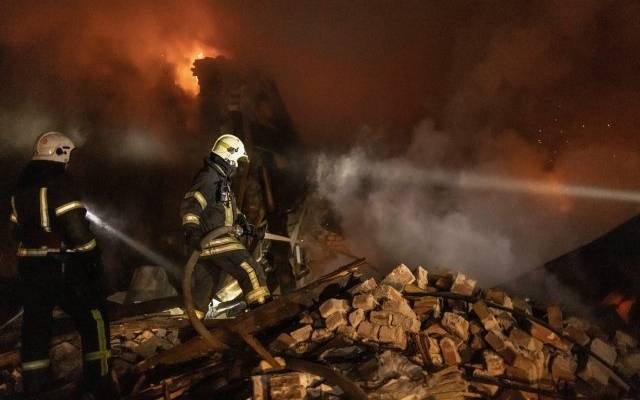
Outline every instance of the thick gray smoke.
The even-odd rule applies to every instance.
[[[405,153],[386,159],[360,148],[341,156],[320,156],[317,161],[316,180],[320,193],[329,199],[342,220],[344,232],[355,253],[365,255],[383,268],[402,261],[408,264],[465,271],[489,285],[506,282],[591,239],[637,209],[637,194],[606,190],[606,181],[598,182],[602,187],[577,190],[568,186],[586,182],[592,172],[573,161],[588,156],[596,165],[610,149],[594,149],[569,155],[554,171],[544,170],[534,147],[514,138],[505,144],[517,157],[498,151],[499,143],[489,141],[480,144],[479,153],[484,153],[483,162],[468,162],[455,173],[449,161],[462,149],[449,136],[434,129],[428,120],[415,129],[412,142]],[[631,158],[624,163],[626,167],[637,166],[637,160]],[[593,223],[593,213],[604,217],[601,223]],[[633,174],[627,173],[621,180],[632,180]],[[486,178],[498,176],[511,179]]]

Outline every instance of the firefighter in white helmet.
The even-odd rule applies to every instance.
[[[184,196],[181,205],[181,213],[182,223],[188,245],[193,249],[200,249],[200,241],[209,232],[224,226],[230,227],[236,225],[242,226],[245,233],[251,233],[253,230],[244,217],[236,208],[235,198],[231,188],[231,178],[236,171],[240,161],[249,161],[243,142],[235,135],[225,134],[216,140],[203,166],[193,179],[192,186]],[[206,299],[196,298],[196,305],[203,310],[211,298],[221,270],[226,272],[237,280],[243,292],[247,305],[252,308],[264,303],[271,298],[267,287],[265,274],[261,265],[257,263],[236,235],[230,234],[202,245],[199,263],[213,278],[213,286],[209,288],[205,294]]]
[[[11,198],[12,211],[9,219],[13,223],[18,246],[18,270],[24,310],[21,353],[24,393],[39,399],[39,393],[46,388],[49,363],[49,346],[52,329],[52,310],[58,304],[73,318],[76,327],[81,334],[84,360],[84,384],[81,390],[86,393],[101,392],[104,396],[104,385],[108,385],[108,377],[110,350],[109,325],[104,310],[104,298],[102,288],[102,269],[99,250],[94,236],[85,217],[86,211],[66,170],[70,157],[75,145],[66,135],[56,132],[46,132],[38,137],[34,146],[32,159],[20,174]]]

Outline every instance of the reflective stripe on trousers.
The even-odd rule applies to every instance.
[[[105,331],[104,321],[101,314],[99,310],[95,309],[91,309],[91,313],[93,317],[96,322],[97,330],[99,351],[95,352],[86,354],[85,357],[91,356],[92,358],[94,354],[100,354],[93,359],[101,361],[101,375],[103,376],[107,375],[108,371],[108,359],[110,355],[110,351],[107,349],[107,345]]]

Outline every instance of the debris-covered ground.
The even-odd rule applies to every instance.
[[[640,351],[636,338],[620,331],[611,333],[582,319],[564,316],[560,308],[552,305],[542,308],[498,289],[481,290],[473,280],[460,273],[436,275],[419,266],[413,271],[401,264],[381,281],[354,279],[352,270],[336,279],[327,279],[325,285],[297,291],[232,321],[223,321],[211,328],[220,344],[218,351],[210,352],[207,343],[193,335],[184,316],[155,316],[151,322],[140,319],[113,325],[114,370],[123,382],[132,375],[138,382],[135,395],[142,398],[202,398],[208,394],[219,397],[260,400],[365,398],[387,400],[491,398],[502,399],[599,398],[621,399],[637,397],[635,389],[640,367]],[[54,375],[61,379],[76,376],[79,370],[79,353],[77,337],[56,342],[52,348]],[[0,355],[0,393],[10,393],[20,380],[16,350]],[[146,374],[159,376],[147,381],[136,379]]]

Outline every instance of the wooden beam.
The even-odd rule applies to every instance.
[[[246,333],[240,333],[243,339],[259,356],[270,364],[274,369],[279,369],[285,366],[280,364],[271,354],[253,335]]]
[[[306,286],[283,296],[279,297],[255,310],[243,314],[234,319],[216,320],[208,327],[214,326],[209,331],[213,338],[230,345],[243,343],[242,334],[254,334],[263,330],[277,325],[298,315],[302,310],[306,309],[311,301],[329,284],[347,277],[357,270],[364,263],[366,259],[359,259],[341,267]],[[196,337],[171,349],[142,361],[135,367],[134,372],[138,375],[157,367],[164,365],[166,366],[189,361],[224,349],[212,349],[210,345],[200,337]]]

